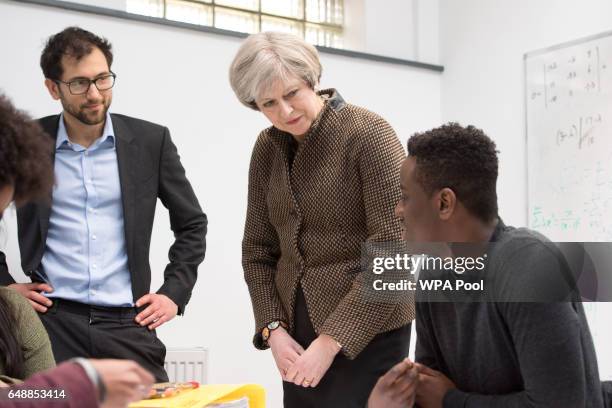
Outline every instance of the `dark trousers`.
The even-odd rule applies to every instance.
[[[329,369],[316,388],[306,388],[287,382],[283,382],[284,397],[284,407],[289,408],[332,408],[365,407],[370,393],[379,377],[386,373],[391,367],[399,362],[408,355],[411,323],[398,329],[377,335],[354,360],[349,360],[341,352],[337,355]],[[306,349],[311,342],[315,340],[317,336],[309,319],[304,296],[302,290],[298,288],[295,311],[295,328],[294,339]]]
[[[605,408],[612,408],[612,381],[605,381],[607,382],[602,382],[602,386],[604,405]]]
[[[98,358],[127,359],[135,361],[150,372],[156,378],[156,382],[164,382],[169,381],[164,367],[164,362],[166,350],[164,345],[157,337],[155,331],[151,331],[137,324],[134,320],[139,311],[133,307],[107,307],[93,306],[61,299],[53,299],[53,306],[45,313],[39,315],[49,335],[55,359],[58,363],[75,357]]]

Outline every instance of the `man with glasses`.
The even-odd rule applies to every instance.
[[[17,284],[7,272],[0,275],[0,283],[8,285],[23,294],[40,314],[51,340],[57,362],[76,357],[133,359],[154,374],[157,381],[168,380],[164,368],[165,347],[155,334],[155,329],[183,312],[196,280],[198,266],[204,258],[207,221],[189,182],[167,128],[148,122],[109,112],[116,75],[111,70],[113,58],[110,42],[78,27],[70,27],[49,38],[41,57],[41,67],[46,78],[45,84],[52,98],[62,103],[62,114],[43,118],[38,121],[45,131],[55,139],[54,168],[56,183],[50,201],[26,205],[17,211],[19,240],[23,270],[34,283]],[[150,293],[149,247],[157,197],[169,211],[171,226],[175,239],[169,253],[170,261],[164,272],[164,284],[154,293]],[[0,265],[0,271],[7,270],[6,265]]]

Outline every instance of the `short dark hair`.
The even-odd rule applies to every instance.
[[[493,220],[498,214],[496,187],[498,172],[498,157],[495,143],[481,130],[473,126],[462,127],[457,123],[452,122],[423,133],[414,134],[408,141],[408,154],[416,159],[415,176],[425,191],[430,195],[434,192],[446,187],[451,188],[455,193],[459,201],[474,215],[486,222]]]
[[[0,94],[0,189],[10,185],[14,186],[14,200],[19,203],[41,198],[46,198],[50,192],[53,184],[52,145],[52,139],[42,130],[43,129],[26,114],[16,109],[4,95]]]
[[[113,61],[112,46],[107,40],[79,27],[73,26],[65,29],[49,38],[41,55],[40,64],[45,77],[50,79],[59,80],[63,74],[63,70],[61,62],[64,55],[69,56],[74,58],[78,61],[83,57],[90,54],[95,46],[105,55],[109,70]]]

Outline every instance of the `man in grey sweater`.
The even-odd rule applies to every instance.
[[[421,408],[440,407],[553,407],[558,408],[603,407],[603,402],[595,351],[582,305],[573,289],[571,275],[562,256],[546,238],[532,231],[505,226],[498,216],[496,189],[498,162],[495,144],[479,129],[451,123],[424,133],[415,135],[408,142],[408,157],[401,166],[402,197],[396,208],[396,215],[402,220],[404,240],[411,242],[447,242],[490,243],[494,248],[481,275],[489,278],[487,296],[476,301],[429,301],[428,295],[417,297],[416,316],[417,342],[415,363],[403,361],[379,380],[370,397],[369,408],[409,407],[415,402]]]

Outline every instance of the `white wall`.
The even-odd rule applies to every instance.
[[[365,49],[367,52],[407,59],[413,59],[416,49],[415,43],[417,34],[415,31],[416,26],[415,21],[417,17],[415,11],[415,6],[418,0],[385,0],[384,2],[373,0],[365,0],[365,8],[364,12],[365,20]]]
[[[263,115],[245,108],[235,100],[227,80],[227,69],[240,41],[236,39],[169,27],[0,0],[0,48],[4,56],[0,67],[0,89],[11,97],[15,104],[36,116],[58,113],[61,108],[46,93],[38,61],[45,38],[67,26],[76,24],[105,36],[114,43],[115,59],[113,69],[118,75],[111,110],[161,123],[169,127],[189,177],[209,219],[208,251],[191,301],[184,315],[158,330],[167,347],[202,346],[210,350],[209,379],[215,383],[238,382],[257,382],[267,387],[270,407],[281,406],[281,387],[270,352],[257,352],[251,345],[253,326],[251,307],[240,264],[240,250],[246,202],[247,172],[251,149],[258,131],[267,125]],[[322,86],[336,86],[349,102],[365,106],[387,118],[404,142],[412,132],[436,126],[440,121],[440,73],[325,54],[321,58],[324,66]],[[160,204],[154,228],[151,256],[154,289],[159,287],[172,237],[166,212]],[[9,224],[8,256],[10,270],[24,282],[26,278],[20,273],[14,218]]]
[[[416,24],[415,30],[416,36],[414,60],[424,62],[436,64],[440,64],[440,42],[439,35],[440,31],[439,22],[439,0],[412,0],[416,2],[415,10],[416,14],[415,24]]]
[[[610,30],[612,26],[612,3],[608,0],[585,0],[581,1],[557,0],[534,1],[530,0],[440,0],[440,43],[441,63],[446,67],[442,79],[442,121],[458,121],[463,124],[473,124],[481,128],[496,141],[500,153],[500,174],[498,186],[500,213],[508,224],[523,226],[527,224],[526,195],[526,185],[527,169],[525,149],[526,137],[524,95],[523,55],[527,52]],[[589,314],[593,330],[598,332],[596,343],[601,375],[612,379],[612,354],[610,347],[612,332],[609,322],[612,304],[606,305],[601,304]]]
[[[438,25],[439,17],[439,0],[346,0],[345,5],[344,48],[354,50],[398,58],[437,64],[439,63],[439,29]]]

